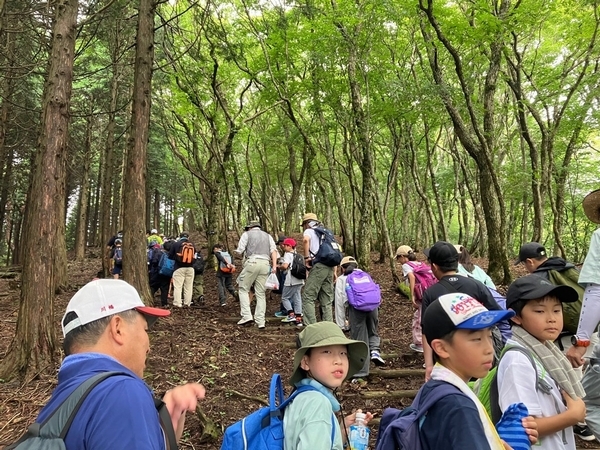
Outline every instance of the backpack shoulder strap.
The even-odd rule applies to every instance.
[[[536,390],[549,394],[548,384],[543,379],[544,373],[540,374],[538,371],[537,365],[533,356],[530,351],[523,347],[515,345],[506,345],[503,349],[500,355],[500,359],[498,362],[498,367],[501,360],[508,351],[516,351],[526,356],[534,369],[536,376]],[[494,424],[501,419],[502,413],[499,404],[499,392],[497,376],[497,370],[490,386],[490,401],[492,417],[491,418]]]
[[[28,434],[36,436],[46,437],[59,436],[63,441],[74,419],[82,404],[92,390],[101,382],[110,377],[117,375],[122,375],[131,376],[124,372],[113,371],[100,373],[89,378],[78,386],[48,417],[42,424],[34,423],[29,427]]]
[[[178,450],[178,446],[174,428],[172,422],[171,417],[165,403],[161,399],[154,397],[154,404],[159,416],[159,421],[162,429],[164,433],[167,447],[166,446],[167,450]]]
[[[457,292],[456,288],[448,281],[442,278],[438,280],[440,284],[441,284],[447,289],[449,293],[452,293]]]
[[[441,382],[438,386],[433,387],[423,400],[421,397],[422,390],[419,391],[413,402],[415,404],[414,408],[418,411],[417,415],[417,419],[419,419],[426,414],[431,407],[440,400],[448,395],[455,394],[465,395],[455,386],[445,382]]]

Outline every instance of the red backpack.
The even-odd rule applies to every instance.
[[[427,264],[410,261],[406,263],[413,269],[413,273],[415,277],[414,301],[421,301],[423,297],[425,290],[434,284],[438,282],[437,278],[433,274],[431,268]]]

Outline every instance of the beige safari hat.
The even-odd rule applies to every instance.
[[[307,213],[303,216],[301,224],[303,225],[305,222],[310,221],[318,221],[317,215],[313,213]]]

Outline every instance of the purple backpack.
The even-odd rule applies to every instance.
[[[349,304],[357,310],[368,312],[372,311],[379,307],[381,300],[381,291],[379,285],[375,283],[369,274],[359,269],[355,269],[346,277],[346,292]]]

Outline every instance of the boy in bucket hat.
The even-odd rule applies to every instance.
[[[136,448],[153,449],[166,449],[165,438],[151,389],[142,380],[149,347],[148,327],[157,319],[171,314],[167,310],[145,306],[135,288],[124,281],[111,279],[99,279],[88,283],[72,297],[61,322],[64,336],[63,348],[66,356],[58,373],[58,383],[49,401],[39,414],[37,422],[42,423],[83,383],[101,372],[119,372],[96,385],[83,402],[81,407],[73,419],[64,440],[67,450]],[[205,396],[204,386],[196,383],[189,383],[169,390],[163,398],[170,415],[177,439],[182,435],[186,411],[195,411],[197,401]]]
[[[293,371],[290,380],[291,386],[309,385],[317,389],[300,393],[286,409],[283,421],[284,427],[284,450],[322,450],[328,449],[343,450],[347,433],[342,434],[339,424],[333,413],[340,411],[340,405],[334,393],[341,384],[361,369],[368,355],[367,346],[364,342],[349,340],[335,323],[326,321],[308,325],[298,336],[298,349],[295,353]],[[355,421],[355,412],[343,418],[344,427],[350,427]],[[366,423],[373,417],[371,413],[366,413]],[[333,445],[326,436],[332,436],[332,430],[334,437]]]
[[[423,333],[433,352],[433,357],[437,362],[432,371],[430,380],[421,388],[419,398],[430,395],[432,390],[443,387],[445,383],[450,384],[456,388],[456,393],[442,398],[429,409],[422,425],[420,433],[424,448],[429,450],[462,449],[486,449],[499,450],[505,447],[489,418],[484,407],[466,383],[472,378],[484,378],[492,367],[494,356],[490,327],[512,316],[515,312],[502,310],[489,310],[473,297],[462,293],[444,294],[430,304],[423,316]]]
[[[586,409],[582,399],[585,394],[578,377],[566,358],[554,343],[563,329],[562,304],[577,301],[578,297],[576,290],[569,286],[554,285],[549,281],[536,275],[529,275],[518,279],[511,284],[507,292],[507,306],[517,314],[512,318],[513,324],[513,337],[507,341],[507,346],[518,346],[524,349],[531,357],[520,351],[505,352],[499,363],[497,372],[498,394],[498,401],[501,411],[505,411],[512,403],[523,403],[537,422],[540,439],[538,445],[541,450],[575,450],[576,446],[572,427],[584,419]]]

